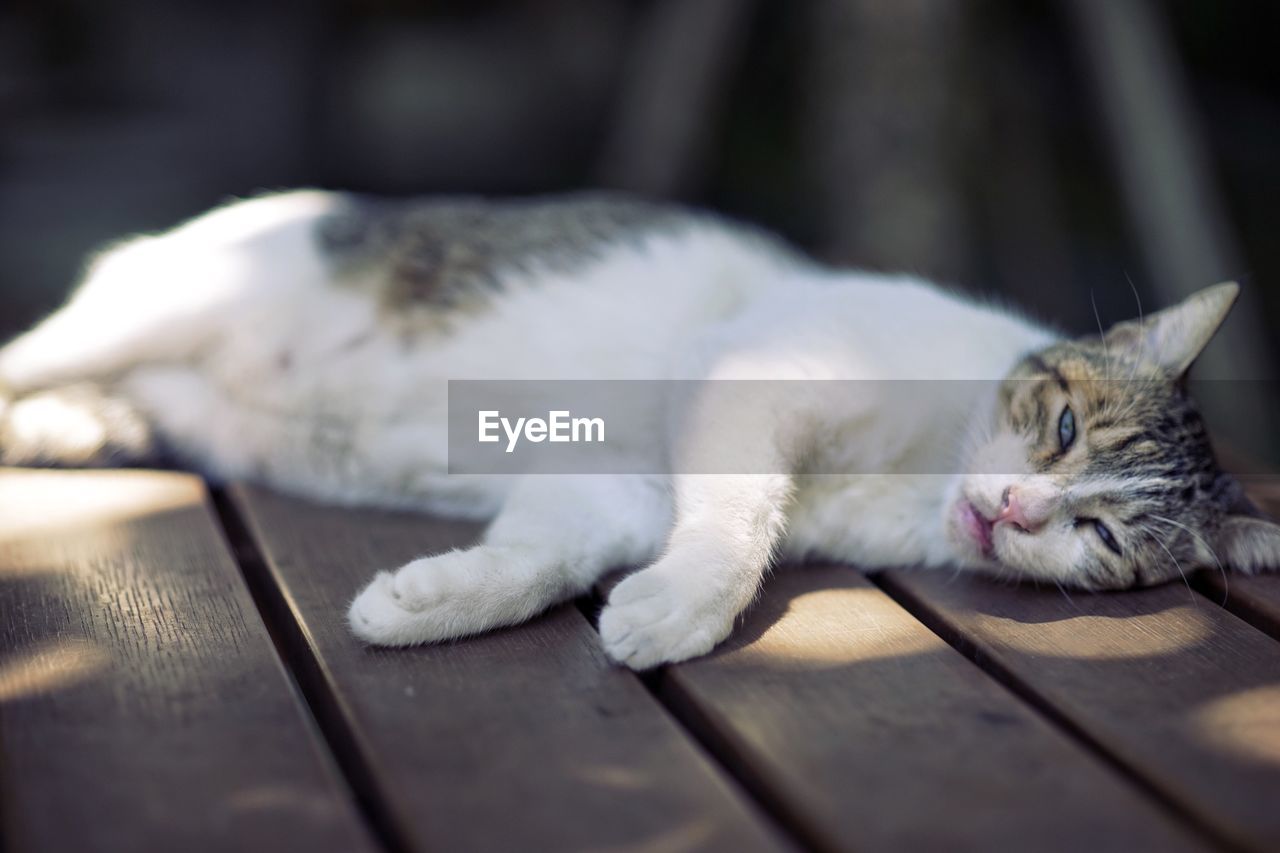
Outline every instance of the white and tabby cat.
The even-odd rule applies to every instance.
[[[1067,340],[1004,309],[978,304],[920,281],[821,268],[753,230],[676,209],[603,196],[493,203],[474,200],[382,201],[322,192],[294,192],[231,204],[159,236],[130,239],[99,256],[68,305],[0,351],[0,460],[9,465],[110,465],[171,459],[218,479],[247,478],[322,500],[404,507],[493,520],[480,545],[427,557],[375,576],[348,613],[353,632],[370,643],[396,645],[438,641],[524,620],[586,589],[611,566],[644,565],[614,589],[599,621],[605,648],[614,659],[637,669],[706,653],[727,636],[775,558],[817,556],[869,566],[958,566],[1096,589],[1156,584],[1196,565],[1254,571],[1280,564],[1280,527],[1259,517],[1219,467],[1181,379],[1236,299],[1236,285],[1213,286],[1168,310],[1089,339]],[[737,425],[736,446],[756,463],[753,474],[450,476],[447,472],[446,381],[452,379],[1001,380],[980,406],[946,394],[916,399],[910,416],[870,399],[831,407],[818,394],[799,407],[757,406]],[[939,465],[937,476],[894,474]],[[657,434],[651,450],[662,453],[671,437]]]

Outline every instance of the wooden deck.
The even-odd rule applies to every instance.
[[[592,600],[564,606],[525,626],[454,644],[403,651],[367,650],[347,635],[345,605],[373,570],[472,539],[478,528],[405,515],[325,508],[240,485],[212,497],[199,479],[179,474],[1,471],[0,499],[0,846],[14,851],[159,850],[453,851],[472,850],[1087,850],[1280,849],[1280,578],[1204,578],[1139,593],[1088,596],[920,572],[863,573],[837,565],[780,569],[732,641],[714,655],[642,678],[610,665],[596,642]],[[1258,483],[1264,497],[1280,494],[1273,483]]]

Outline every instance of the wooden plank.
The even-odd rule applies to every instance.
[[[1061,591],[999,585],[977,577],[950,578],[947,574],[894,572],[885,575],[884,584],[914,611],[974,654],[982,664],[1012,680],[1031,698],[1132,771],[1198,823],[1240,847],[1274,851],[1280,844],[1280,663],[1280,644],[1178,583],[1133,593],[1065,596]]]
[[[1249,577],[1234,572],[1226,576],[1212,572],[1202,572],[1197,579],[1197,588],[1212,600],[1225,607],[1236,615],[1280,640],[1280,574],[1266,574]],[[1250,497],[1255,504],[1274,519],[1280,519],[1280,477],[1255,475],[1241,478]]]
[[[712,655],[665,669],[659,694],[695,726],[720,756],[815,847],[869,851],[910,849],[1167,850],[1194,848],[1199,843],[1147,799],[964,658],[854,570],[846,567],[780,568],[734,635]]]
[[[1222,606],[1246,622],[1280,640],[1280,575],[1275,574],[1254,576],[1243,576],[1231,573],[1226,579],[1220,575],[1204,573],[1197,581],[1197,586],[1211,601]]]
[[[190,476],[137,472],[47,472],[0,470],[0,710],[0,830],[9,849],[48,851],[226,850],[237,849],[356,851],[375,849],[350,799],[317,744],[241,578],[211,517],[202,483]]]
[[[316,660],[313,689],[332,697],[333,723],[347,731],[375,796],[387,804],[387,819],[410,845],[433,850],[596,849],[772,849],[784,845],[744,797],[701,753],[632,675],[609,664],[590,625],[576,609],[566,605],[526,625],[455,643],[401,650],[369,649],[350,636],[344,618],[349,600],[377,569],[392,568],[420,555],[470,543],[478,528],[416,516],[319,507],[252,488],[233,487],[230,497],[262,549],[265,570],[281,595],[280,606],[301,628],[298,652]]]

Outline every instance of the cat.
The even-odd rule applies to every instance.
[[[677,207],[600,194],[496,202],[476,199],[390,200],[308,189],[233,202],[163,234],[129,239],[95,257],[68,304],[0,350],[0,462],[11,465],[107,466],[172,461],[219,481],[247,479],[322,501],[399,507],[491,521],[480,544],[377,573],[349,607],[350,630],[367,643],[395,646],[434,642],[520,622],[589,589],[611,567],[642,566],[612,588],[598,622],[604,649],[613,660],[637,670],[703,655],[727,637],[776,559],[816,557],[870,567],[958,567],[1097,590],[1160,584],[1195,566],[1255,571],[1280,565],[1280,526],[1261,517],[1215,461],[1202,419],[1185,389],[1185,374],[1237,298],[1236,284],[1211,286],[1170,308],[1086,338],[1068,339],[1005,308],[977,302],[915,278],[826,269],[762,231]],[[718,447],[728,438],[749,468],[721,473],[450,475],[447,384],[449,379],[753,380],[783,392],[795,382],[956,382],[976,380],[989,394],[900,393],[897,409],[870,392],[754,399],[718,418],[684,420],[680,448]],[[677,440],[655,428],[643,434],[670,453]]]

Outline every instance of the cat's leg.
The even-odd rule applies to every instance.
[[[92,383],[80,383],[38,391],[20,396],[7,393],[0,386],[0,465],[28,467],[114,467],[162,462],[161,447],[150,423],[130,401],[106,387]]]
[[[644,476],[539,476],[521,477],[479,545],[412,561],[396,571],[380,573],[355,599],[348,614],[355,635],[372,644],[402,646],[454,638],[524,621],[554,604],[582,593],[609,568],[652,560],[670,523],[670,494],[664,478]]]
[[[637,670],[705,654],[730,634],[736,619],[755,596],[781,540],[794,487],[794,457],[805,444],[808,419],[799,414],[811,402],[784,381],[761,383],[716,382],[721,377],[736,379],[745,369],[760,370],[752,361],[725,358],[711,373],[712,382],[694,385],[693,397],[675,401],[672,442],[678,470],[674,479],[675,523],[663,555],[653,564],[623,580],[612,590],[598,626],[607,652],[615,660]]]
[[[330,196],[314,193],[294,193],[234,204],[205,215],[161,236],[133,238],[104,251],[90,263],[83,280],[66,304],[28,331],[0,348],[0,464],[21,465],[98,466],[157,462],[164,428],[154,420],[156,394],[145,393],[151,372],[194,375],[226,361],[226,352],[254,366],[253,354],[270,349],[280,324],[272,320],[303,300],[328,274],[311,238],[314,220],[335,204]],[[254,329],[254,348],[228,344],[229,335],[244,325]],[[187,399],[181,395],[160,411],[193,421],[195,414],[176,411]],[[219,421],[207,417],[200,427]]]
[[[614,588],[598,624],[606,652],[616,661],[637,670],[703,655],[728,636],[738,615],[751,603],[769,566],[784,529],[786,508],[792,491],[791,477],[780,475],[688,475],[676,478],[677,521],[662,558],[625,579]]]
[[[59,386],[111,379],[141,364],[189,363],[225,337],[229,328],[288,310],[292,302],[330,276],[325,260],[316,249],[312,231],[316,219],[334,208],[336,197],[323,193],[295,192],[236,203],[204,215],[162,235],[137,237],[117,244],[94,258],[68,302],[33,328],[0,348],[0,385],[17,394]]]
[[[146,349],[149,336],[147,306],[130,301],[127,286],[110,281],[110,275],[156,239],[144,238],[108,251],[94,264],[77,294],[63,307],[30,330],[0,348],[0,464],[24,466],[102,467],[151,461],[155,451],[152,427],[114,384]]]
[[[158,354],[182,353],[189,342],[199,343],[188,324],[174,322],[187,273],[180,260],[168,258],[166,238],[144,237],[122,243],[104,252],[91,263],[84,278],[67,303],[0,349],[0,383],[16,395],[50,388],[109,379],[143,361],[156,358]],[[172,346],[175,337],[182,346]]]

